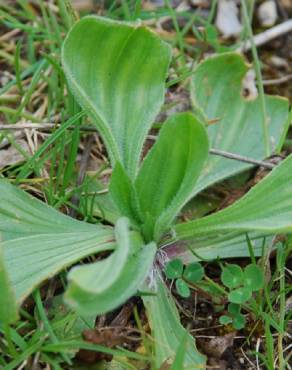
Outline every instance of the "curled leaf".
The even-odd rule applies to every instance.
[[[100,261],[87,265],[75,267],[71,270],[68,276],[69,286],[65,296],[67,302],[81,314],[103,314],[116,308],[136,293],[138,289],[146,278],[152,265],[156,251],[156,247],[155,243],[151,243],[145,246],[142,238],[139,233],[129,231],[128,219],[122,218],[118,220],[115,229],[115,233],[117,246],[115,251],[108,257]]]

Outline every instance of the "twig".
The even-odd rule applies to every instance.
[[[292,74],[288,74],[290,75],[283,76],[279,78],[275,79],[265,80],[263,80],[263,85],[267,86],[272,85],[278,85],[284,83],[285,83],[292,79]]]
[[[21,29],[17,28],[15,29],[13,29],[13,30],[6,33],[2,36],[0,38],[0,43],[4,42],[5,41],[10,41],[12,38],[13,37],[17,35],[17,34],[21,32]]]
[[[272,169],[277,165],[268,162],[266,161],[262,161],[251,158],[237,154],[217,149],[212,148],[208,150],[211,155],[215,155],[223,157],[230,159],[239,161],[263,167],[268,169]],[[152,135],[148,135],[147,138],[151,140],[156,140],[158,136]]]
[[[289,32],[292,31],[292,19],[290,19],[267,30],[255,36],[254,37],[254,43],[256,47],[262,46],[268,42]],[[251,49],[252,45],[250,41],[246,41],[242,45],[236,50],[240,52],[245,52]]]
[[[263,167],[268,169],[272,169],[277,165],[268,162],[266,161],[261,161],[253,159],[248,157],[242,156],[237,154],[224,151],[217,149],[212,149],[212,147],[209,151],[210,154],[221,156],[226,158],[235,160],[243,162],[252,164]]]

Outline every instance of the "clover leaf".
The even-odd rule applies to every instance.
[[[192,283],[194,283],[198,282],[203,279],[204,274],[204,270],[203,266],[199,263],[197,261],[186,266],[185,271],[184,269],[183,277],[188,281]]]

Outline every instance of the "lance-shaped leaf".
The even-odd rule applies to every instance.
[[[69,287],[65,296],[67,302],[81,314],[103,314],[116,308],[137,292],[138,289],[146,278],[152,265],[156,251],[156,244],[152,243],[145,245],[139,233],[129,231],[128,220],[125,218],[120,218],[116,224],[115,233],[117,245],[116,249],[110,256],[103,260],[88,265],[80,266],[73,268],[68,275],[69,283]]]
[[[175,228],[176,236],[180,239],[189,239],[206,235],[211,236],[217,233],[232,232],[243,232],[254,231],[269,235],[276,233],[288,232],[292,232],[292,155],[290,155],[267,176],[238,201],[229,207],[216,213],[201,219],[177,225]]]
[[[61,270],[88,255],[102,251],[114,249],[114,236],[111,228],[80,222],[64,215],[27,194],[21,190],[2,180],[0,184],[0,232],[4,240],[1,244],[1,252],[3,256],[1,260],[1,284],[6,284],[6,292],[11,292],[10,297],[15,296],[16,302],[19,306],[32,290],[43,281],[51,277]],[[8,301],[5,295],[0,295],[0,306],[6,305]],[[5,320],[5,312],[0,311],[0,320]],[[13,313],[13,303],[10,307]]]
[[[131,24],[93,16],[89,16],[76,23],[69,33],[63,45],[62,56],[63,67],[71,90],[79,103],[90,115],[104,140],[113,165],[118,159],[133,179],[136,174],[143,142],[148,131],[164,100],[164,86],[170,58],[170,48],[152,32],[140,24]]]
[[[227,151],[259,160],[266,158],[265,151],[263,125],[263,116],[260,97],[251,100],[244,96],[244,89],[243,80],[250,67],[238,53],[226,53],[209,58],[198,65],[193,75],[191,86],[191,97],[196,114],[208,122],[208,134],[211,148]],[[285,98],[265,95],[265,99],[267,114],[267,122],[272,152],[278,152],[282,145],[289,125],[288,118],[289,103]],[[251,165],[222,157],[211,155],[208,160],[194,189],[193,195],[216,182],[222,180],[252,166]]]
[[[119,162],[117,162],[114,169],[112,173],[110,185],[110,196],[112,200],[116,206],[119,210],[121,215],[129,218],[136,225],[139,221],[139,204],[137,199],[136,192],[131,180]]]
[[[250,256],[246,234],[241,232],[227,232],[223,233],[219,232],[212,235],[206,235],[202,237],[195,236],[187,241],[177,241],[164,248],[163,250],[167,259],[179,258],[186,264],[196,261],[205,260],[209,260],[239,257],[245,257]],[[251,243],[252,249],[255,256],[260,256],[265,252],[267,248],[271,248],[273,243],[273,236],[264,236],[260,233],[252,232],[247,234]]]
[[[154,237],[156,241],[170,224],[179,211],[188,200],[208,154],[208,141],[206,132],[202,124],[190,113],[180,113],[171,117],[163,126],[156,142],[144,160],[136,180],[135,185],[140,203],[140,210],[144,217],[146,234],[148,238]]]
[[[74,230],[74,226],[81,231],[87,231],[90,227],[92,231],[93,226],[73,219],[65,216],[61,213],[50,207],[4,180],[0,180],[0,232],[3,240],[16,239],[21,237],[34,235],[37,234],[47,234],[53,232],[61,232],[65,233],[69,230]]]
[[[1,242],[0,244],[0,290],[1,294],[0,303],[0,323],[10,324],[16,321],[18,317],[16,301],[14,291],[5,267],[3,252],[3,247]]]
[[[146,307],[148,317],[151,328],[151,333],[154,338],[155,362],[158,369],[167,360],[173,362],[182,341],[185,341],[184,364],[183,368],[190,369],[204,369],[206,360],[204,356],[199,353],[195,345],[195,340],[183,327],[180,322],[179,316],[173,300],[160,275],[156,270],[153,276],[154,281],[150,282],[156,295],[143,296],[143,301]]]

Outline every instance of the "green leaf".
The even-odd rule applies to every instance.
[[[184,269],[183,277],[187,280],[193,283],[197,283],[198,282],[203,278],[204,274],[204,269],[202,265],[199,263],[195,262],[186,266],[185,271]]]
[[[243,283],[243,272],[239,265],[231,264],[227,264],[223,269],[221,275],[221,279],[224,285],[230,289],[235,288],[239,286]]]
[[[259,97],[254,100],[248,100],[242,96],[242,81],[250,66],[244,61],[243,57],[236,53],[227,53],[213,56],[200,63],[195,69],[191,84],[191,95],[194,108],[197,115],[208,122],[208,134],[211,148],[223,150],[260,160],[266,158],[263,137],[261,101]],[[279,152],[289,126],[288,115],[289,105],[288,100],[281,97],[265,95],[269,135],[273,152]],[[236,174],[243,170],[251,167],[251,165],[241,162],[213,155],[209,158],[193,191],[193,196],[210,185]]]
[[[66,301],[78,312],[83,315],[98,314],[103,314],[116,308],[136,293],[139,288],[146,278],[152,265],[156,251],[156,247],[155,242],[145,246],[140,234],[136,232],[130,232],[127,218],[122,218],[118,220],[115,229],[115,234],[117,246],[116,250],[108,257],[100,261],[86,265],[74,267],[68,274],[69,286],[65,296]]]
[[[89,15],[76,23],[71,30],[65,40],[62,51],[62,61],[66,77],[71,90],[78,102],[92,118],[98,129],[106,145],[113,167],[116,161],[120,161],[131,178],[135,177],[144,140],[164,100],[165,81],[170,60],[170,47],[162,41],[152,32],[139,23],[132,24]]]
[[[264,275],[263,271],[261,267],[255,264],[249,264],[244,270],[244,285],[248,288],[253,291],[261,290],[264,286]]]
[[[196,236],[188,241],[188,248],[182,243],[177,243],[164,247],[164,251],[170,259],[176,257],[174,256],[181,258],[184,264],[188,264],[195,261],[206,260],[213,260],[219,258],[221,259],[235,257],[244,257],[249,256],[249,252],[245,234],[238,232],[231,232],[219,233],[212,235],[206,235],[202,237]],[[252,242],[253,247],[253,251],[256,256],[261,256],[263,251],[263,245],[271,247],[273,236],[265,237],[260,233],[251,232],[253,233],[249,233],[249,237]]]
[[[6,270],[5,268],[5,264],[3,256],[3,246],[1,241],[0,243],[0,290],[1,294],[0,301],[0,322],[7,324],[10,324],[16,321],[18,317],[17,307],[16,302],[14,290]]]
[[[288,232],[292,231],[292,155],[290,155],[259,183],[251,189],[248,193],[235,203],[221,211],[201,219],[177,225],[174,230],[178,239],[191,239],[197,237],[209,236],[216,235],[218,232],[224,234],[225,232],[244,233],[252,231],[260,233],[262,236],[267,235],[272,235],[276,233]]]
[[[172,364],[169,370],[174,370],[183,369],[184,367],[184,360],[186,352],[186,348],[188,336],[188,334],[186,331],[185,334],[181,341],[180,345],[178,347],[176,355]]]
[[[165,269],[165,274],[168,279],[175,279],[181,277],[183,272],[183,264],[181,260],[179,259],[174,259],[170,261],[169,261],[166,266]]]
[[[115,246],[112,228],[80,222],[64,215],[4,181],[0,180],[0,231],[4,240],[1,244],[1,250],[3,254],[1,261],[2,276],[1,281],[6,281],[5,286],[10,292],[9,281],[18,307],[32,291],[37,286],[43,281],[51,277],[68,266],[91,254],[113,249]],[[0,307],[6,306],[8,298],[0,294]],[[14,306],[11,302],[11,311],[13,314]],[[4,320],[4,317],[0,316],[0,320]]]
[[[177,292],[180,296],[184,298],[188,298],[190,295],[191,294],[190,289],[186,283],[185,281],[180,278],[176,280],[175,283],[177,291]]]
[[[115,204],[119,210],[121,215],[129,218],[136,224],[139,218],[138,213],[138,202],[135,198],[135,190],[131,181],[121,164],[117,162],[114,169],[112,173],[110,185],[110,195]]]
[[[219,320],[220,324],[225,325],[227,325],[231,323],[232,322],[232,318],[226,315],[221,315],[223,316],[220,316]]]
[[[53,330],[59,341],[66,340],[82,339],[82,334],[83,330],[88,329],[94,329],[96,319],[96,315],[93,315],[85,317],[79,315],[74,311],[64,304],[63,295],[56,295],[52,300],[52,304],[49,308],[48,313]]]
[[[239,314],[241,309],[241,306],[238,304],[233,303],[229,303],[228,306],[228,312],[233,316],[235,316]]]
[[[16,239],[22,237],[43,234],[49,234],[54,232],[63,233],[74,230],[87,231],[94,230],[95,226],[80,222],[64,215],[51,207],[50,207],[4,180],[0,180],[0,232],[4,241],[11,239]],[[105,228],[104,228],[104,230],[110,230]]]
[[[108,190],[105,185],[101,180],[93,178],[89,175],[85,178],[84,182],[85,188],[84,186],[85,195],[81,197],[80,202],[80,211],[83,212],[84,216],[92,215],[106,221],[108,223],[115,224],[117,220],[121,217],[120,212],[113,200]]]
[[[197,351],[194,338],[184,329],[180,322],[179,315],[172,298],[160,275],[157,271],[154,271],[153,279],[150,283],[152,288],[157,294],[153,296],[144,296],[143,299],[150,324],[151,329],[151,333],[154,339],[155,349],[155,364],[158,369],[166,360],[173,361],[182,341],[186,336],[186,340],[184,362],[184,367],[192,369],[204,369],[206,362],[205,356],[203,356]]]
[[[151,239],[154,229],[154,239],[158,240],[161,235],[171,223],[179,211],[189,199],[193,188],[208,154],[208,141],[205,129],[197,119],[190,113],[181,113],[173,116],[163,125],[158,138],[154,145],[143,162],[135,184],[140,204],[141,212],[150,222],[150,226],[148,225],[147,237]]]
[[[251,297],[251,290],[246,287],[241,287],[232,291],[228,294],[228,298],[230,302],[238,304],[246,303],[244,302],[248,301]]]
[[[246,324],[246,320],[244,315],[240,314],[236,315],[233,319],[233,327],[238,330],[242,329],[244,328]]]

